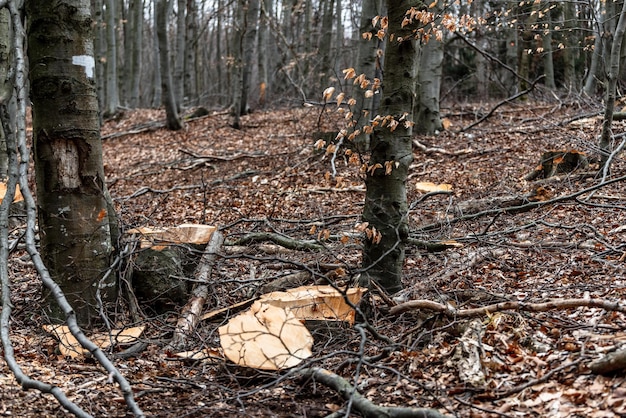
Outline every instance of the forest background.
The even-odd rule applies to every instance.
[[[108,1],[46,2],[62,19],[90,6],[94,61],[78,61],[93,84],[102,131],[106,187],[113,195],[96,204],[114,205],[96,213],[99,221],[118,213],[121,230],[211,220],[227,237],[214,263],[211,285],[193,286],[213,308],[225,308],[259,294],[278,278],[281,285],[329,283],[345,293],[345,285],[362,285],[370,290],[355,327],[316,327],[313,360],[288,372],[258,372],[232,366],[215,347],[217,323],[200,323],[185,343],[206,357],[177,357],[170,340],[177,335],[179,310],[134,312],[132,298],[122,290],[119,305],[99,305],[104,325],[149,327],[132,351],[118,352],[110,345],[105,356],[70,325],[71,332],[119,385],[131,414],[160,416],[221,414],[288,415],[412,414],[416,416],[525,416],[529,414],[618,416],[623,410],[623,379],[618,375],[599,376],[621,368],[623,245],[620,240],[623,198],[620,123],[622,112],[615,112],[623,69],[624,5],[619,2],[442,2],[318,1]],[[40,274],[32,221],[8,228],[8,204],[3,205],[3,254],[22,252],[3,266],[3,355],[15,377],[3,376],[6,382],[52,394],[65,408],[79,416],[124,416],[123,407],[104,402],[111,390],[98,366],[82,365],[43,331],[31,331],[48,322],[36,277]],[[16,80],[16,104],[3,95],[3,108],[24,106],[18,48],[13,47],[22,16],[18,2],[2,2],[5,31],[6,80]],[[36,44],[48,42],[34,22],[48,22],[36,2],[25,2],[34,114],[45,98],[38,78],[44,71]],[[2,390],[4,412],[33,416],[56,413],[44,397]],[[46,228],[45,175],[25,179],[21,171],[20,188],[37,185],[40,228]],[[122,245],[106,277],[137,267],[137,253]],[[4,123],[10,177],[11,149],[19,150],[22,163],[28,163],[28,152],[11,146],[14,122]],[[591,361],[612,350],[618,355],[611,368]],[[35,143],[48,132],[34,116]],[[45,231],[41,242],[44,259],[51,246]],[[53,383],[49,385],[27,378],[22,369]],[[9,287],[17,288],[12,317]],[[32,359],[19,369],[15,363],[22,355]],[[311,388],[311,379],[334,390]],[[71,264],[52,267],[53,277]],[[35,165],[42,162],[35,145]]]

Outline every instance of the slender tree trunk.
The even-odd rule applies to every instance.
[[[160,55],[157,25],[157,2],[160,0],[153,0],[153,42],[154,48],[153,53],[154,57],[153,90],[152,107],[157,108],[163,103],[162,96],[160,59]]]
[[[262,5],[261,9],[259,30],[258,39],[259,48],[260,53],[258,54],[259,82],[259,103],[260,107],[264,107],[268,96],[271,90],[271,82],[269,64],[270,66],[270,58],[272,55],[272,50],[270,46],[270,21],[272,14],[272,10],[273,0],[262,0]]]
[[[602,170],[605,166],[611,151],[611,140],[612,138],[611,131],[616,94],[617,83],[620,72],[620,59],[622,43],[626,32],[626,2],[624,2],[619,17],[617,27],[614,33],[613,40],[610,51],[607,76],[607,86],[605,96],[605,110],[599,147],[601,151],[600,160],[600,166]]]
[[[382,0],[363,0],[362,5],[362,11],[359,26],[358,55],[356,72],[359,74],[365,74],[368,80],[373,81],[376,76],[376,63],[379,39],[375,36],[377,30],[372,25],[372,19],[376,16],[382,15]],[[361,132],[355,139],[356,148],[361,152],[369,151],[370,135],[363,132],[363,127],[369,124],[375,113],[373,106],[373,96],[369,96],[365,94],[367,90],[358,85],[355,87],[354,96],[357,102],[354,109],[354,116],[356,120],[356,128]]]
[[[2,8],[0,11],[0,103],[7,103],[14,102],[13,85],[11,81],[12,77],[9,76],[11,59],[12,37],[12,27],[10,14],[8,8]],[[7,143],[4,130],[0,123],[0,181],[5,182],[8,176],[8,162]],[[8,117],[15,118],[16,111],[10,112]],[[14,126],[13,121],[11,121],[11,126]],[[9,104],[9,108],[14,107]]]
[[[545,27],[542,38],[542,42],[544,67],[545,81],[545,86],[550,89],[556,89],[556,85],[554,72],[554,68],[552,46],[552,29],[550,27],[551,22],[548,21],[544,22]]]
[[[106,10],[105,12],[106,26],[107,51],[106,56],[106,86],[105,105],[103,114],[104,118],[111,117],[117,113],[120,103],[118,87],[117,60],[118,52],[116,28],[116,0],[106,0]]]
[[[140,103],[140,80],[142,69],[142,62],[141,58],[142,54],[143,24],[144,13],[143,0],[133,0],[130,7],[132,11],[131,15],[133,20],[132,29],[130,36],[131,44],[132,42],[130,61],[130,103],[132,107],[137,107]]]
[[[583,92],[589,96],[593,96],[596,90],[597,81],[601,79],[600,75],[600,61],[602,49],[602,35],[601,31],[602,23],[597,21],[594,27],[598,26],[594,31],[594,42],[593,49],[591,53],[591,58],[585,83],[583,90]]]
[[[174,68],[173,79],[174,95],[176,99],[177,109],[180,112],[182,106],[185,99],[184,82],[184,74],[186,26],[186,0],[177,0],[177,20],[176,45],[174,59]]]
[[[89,0],[28,0],[25,6],[29,17],[28,38],[28,55],[30,66],[31,99],[33,108],[33,145],[37,187],[37,197],[42,257],[51,274],[64,291],[73,307],[80,325],[90,325],[98,315],[99,303],[115,302],[117,285],[114,273],[104,280],[104,274],[108,268],[113,248],[109,219],[113,215],[107,195],[102,158],[97,101],[94,77],[95,68],[90,7]],[[51,301],[50,316],[61,321],[65,319],[56,304]]]
[[[371,139],[371,154],[366,177],[366,194],[363,212],[363,220],[369,224],[371,238],[366,238],[364,243],[362,285],[369,286],[371,280],[376,281],[383,289],[392,294],[402,289],[402,271],[405,255],[405,243],[409,232],[407,216],[408,209],[406,185],[408,169],[412,161],[411,121],[415,98],[416,72],[418,65],[418,43],[412,39],[410,25],[404,28],[401,27],[405,13],[411,6],[417,6],[419,2],[408,0],[397,1],[387,0],[388,16],[387,45],[385,55],[385,77],[380,112],[380,116],[388,121],[385,127],[376,127]]]
[[[197,104],[198,95],[197,86],[197,78],[199,73],[199,69],[197,66],[197,56],[198,52],[197,48],[198,42],[198,28],[196,4],[196,0],[187,0],[186,27],[185,66],[185,77],[184,90],[188,96],[188,100],[194,105]]]
[[[421,50],[420,62],[418,72],[418,80],[416,88],[417,97],[414,112],[415,131],[424,134],[432,134],[442,129],[442,123],[440,113],[440,103],[439,103],[441,84],[442,70],[442,66],[444,55],[444,45],[442,40],[438,40],[435,36],[431,36]],[[438,15],[442,14],[443,8],[443,4],[439,3],[431,10]],[[435,23],[440,23],[440,19],[436,19]]]
[[[105,66],[107,49],[106,44],[106,26],[104,20],[104,13],[103,0],[91,0],[91,8],[95,26],[94,37],[95,62],[96,68],[95,77],[97,94],[99,107],[101,110],[105,108],[104,104],[105,94]],[[103,115],[102,110],[100,113],[100,121],[102,124]]]
[[[319,44],[319,56],[320,64],[319,79],[316,85],[310,86],[314,89],[310,88],[306,90],[307,96],[311,95],[316,91],[319,96],[319,92],[324,90],[327,86],[333,67],[331,61],[332,33],[334,0],[325,0],[320,2],[323,7],[323,13],[321,29],[321,34]]]
[[[233,118],[232,127],[236,129],[241,129],[241,119],[242,91],[243,79],[242,58],[243,30],[245,11],[244,9],[246,0],[239,0],[237,5],[235,17],[236,25],[233,35],[232,56],[232,68],[230,72],[232,83],[232,112]]]
[[[183,125],[178,113],[178,108],[176,101],[175,93],[173,88],[172,75],[170,70],[168,41],[167,32],[167,24],[169,12],[168,0],[157,0],[156,14],[157,32],[159,48],[160,75],[161,79],[161,86],[163,102],[166,112],[167,127],[171,130],[177,130],[182,129]]]
[[[574,32],[577,24],[576,11],[576,7],[574,3],[568,2],[563,2],[564,14],[564,24],[565,44],[563,60],[564,58],[564,84],[566,89],[571,90],[576,89],[577,84],[576,65],[577,51],[580,49]]]
[[[259,0],[247,0],[246,10],[244,10],[244,29],[242,51],[242,74],[241,101],[239,109],[240,116],[249,113],[249,93],[251,82],[252,71],[254,63],[253,56],[257,39],[257,30],[260,6]]]

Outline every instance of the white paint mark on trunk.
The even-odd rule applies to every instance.
[[[93,78],[94,74],[95,62],[93,57],[88,55],[80,55],[72,57],[72,64],[75,65],[83,66],[85,70],[85,73],[88,78]]]

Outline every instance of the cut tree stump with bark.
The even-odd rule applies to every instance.
[[[578,169],[587,169],[589,166],[589,162],[585,153],[575,150],[550,150],[543,153],[539,164],[532,172],[525,176],[525,180],[531,181],[540,178],[547,178],[552,177],[558,174],[565,174],[570,173]]]

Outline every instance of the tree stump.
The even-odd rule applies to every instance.
[[[547,178],[552,177],[558,174],[570,173],[578,169],[587,169],[589,166],[589,162],[586,155],[583,152],[575,150],[550,150],[543,153],[541,159],[540,163],[532,172],[525,176],[525,180],[534,180],[540,178]]]
[[[133,267],[132,284],[135,295],[142,305],[159,314],[179,307],[185,304],[190,294],[190,282],[184,279],[189,276],[190,265],[195,265],[199,256],[186,246],[180,245],[172,245],[160,250],[150,248],[143,250],[137,254]]]

